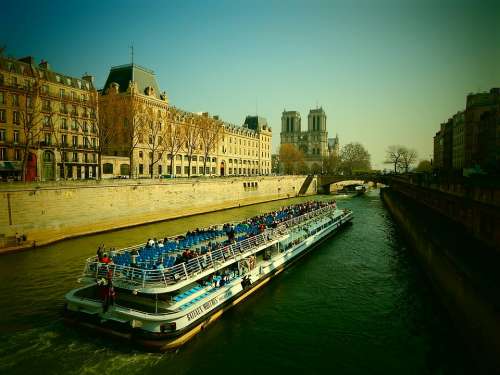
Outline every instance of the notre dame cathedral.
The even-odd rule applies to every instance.
[[[327,117],[322,107],[315,109],[310,109],[308,117],[308,127],[306,131],[302,131],[301,126],[301,117],[299,112],[295,111],[288,111],[284,110],[281,117],[282,123],[280,136],[281,138],[281,144],[291,144],[295,146],[304,153],[304,160],[309,168],[315,164],[322,166],[323,159],[327,157],[332,153],[338,154],[339,145],[338,136],[329,139],[326,127],[326,121]]]

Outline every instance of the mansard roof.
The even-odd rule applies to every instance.
[[[160,91],[153,71],[136,64],[127,64],[125,65],[111,67],[108,77],[104,86],[103,90],[105,93],[112,83],[117,83],[119,86],[119,92],[126,92],[131,81],[135,81],[139,93],[146,94],[146,89],[150,86],[153,90],[152,96],[153,96],[160,100]]]

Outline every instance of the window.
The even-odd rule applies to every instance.
[[[43,104],[42,106],[43,110],[48,111],[52,110],[51,109],[51,105],[49,100],[43,100]]]
[[[212,167],[212,174],[214,174],[215,176],[216,172],[216,168],[214,167]]]
[[[149,136],[148,141],[149,144],[153,144],[153,137],[151,136]]]
[[[179,174],[180,176],[181,172],[181,166],[176,166],[176,174]]]
[[[20,120],[19,113],[18,111],[13,111],[13,123],[16,124],[20,124]]]
[[[72,128],[73,130],[77,130],[78,128],[78,124],[76,119],[72,119]]]
[[[61,129],[67,129],[67,120],[66,118],[62,118],[61,121]]]
[[[28,108],[32,108],[33,106],[33,101],[31,96],[28,96],[26,100],[27,100],[27,106]]]
[[[4,92],[0,91],[0,104],[5,104],[5,96]]]
[[[103,163],[103,173],[106,174],[113,174],[113,164],[109,163],[105,163],[104,165]]]
[[[21,150],[19,149],[15,149],[14,154],[15,161],[16,160],[18,161],[21,160]]]
[[[162,175],[162,165],[158,165],[158,174],[161,175]]]
[[[130,169],[128,164],[120,164],[120,175],[129,175]]]
[[[192,161],[197,161],[197,156],[192,156]]]
[[[192,168],[192,174],[196,174],[196,168],[194,165]]]
[[[65,98],[65,91],[64,89],[60,89],[60,98],[63,99]]]
[[[61,135],[61,144],[62,146],[66,146],[67,144],[67,136],[68,135],[65,134]]]
[[[143,156],[143,151],[139,151],[139,158],[141,158],[142,160]]]
[[[97,131],[97,129],[95,123],[92,123],[92,127],[91,129],[92,133],[96,133]]]
[[[78,143],[78,136],[72,136],[72,145],[75,147],[77,147]]]
[[[189,173],[189,168],[190,167],[186,166],[184,168],[184,174],[188,175]]]
[[[48,85],[42,85],[41,92],[42,90],[42,94],[48,94],[49,90],[49,89]]]
[[[84,162],[86,163],[90,162],[89,161],[88,153],[84,153]]]
[[[96,138],[92,138],[92,144],[93,148],[97,148],[97,140]]]
[[[77,152],[73,152],[72,157],[72,161],[74,162],[78,162],[78,154]]]
[[[152,160],[153,160],[153,152],[149,152],[149,159]]]
[[[13,94],[12,97],[12,105],[17,107],[18,105],[19,107],[19,95],[17,94]]]
[[[143,164],[139,164],[139,174],[143,174],[144,166]]]
[[[52,138],[50,133],[45,133],[44,136],[45,145],[51,145],[51,138]]]
[[[43,126],[46,127],[50,127],[51,123],[50,118],[49,116],[44,116],[43,121]]]
[[[2,109],[0,109],[0,123],[5,123],[6,121],[6,110]]]
[[[203,167],[199,167],[199,174],[203,174]]]
[[[77,100],[77,96],[75,92],[72,92],[72,99],[73,101]]]
[[[65,151],[61,153],[61,157],[63,162],[67,162],[68,160],[67,151],[66,153]]]
[[[6,130],[4,129],[0,129],[0,141],[2,142],[6,141]]]
[[[7,149],[5,148],[0,148],[0,160],[6,160],[7,158]]]
[[[176,160],[181,161],[182,161],[182,155],[176,155]]]
[[[19,132],[18,130],[14,130],[13,135],[13,141],[14,143],[18,143],[19,141]]]
[[[4,78],[3,74],[0,74],[0,84],[3,85],[4,83]]]

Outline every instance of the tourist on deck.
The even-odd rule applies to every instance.
[[[139,255],[139,251],[138,253],[137,249],[133,249],[130,254],[131,256],[131,264],[132,266],[136,266],[137,264],[137,258]]]

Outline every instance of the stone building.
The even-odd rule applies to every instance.
[[[43,61],[37,65],[33,57],[25,57],[18,60],[1,56],[0,61],[0,178],[17,180],[22,178],[23,159],[26,163],[26,180],[53,180],[66,177],[75,179],[94,178],[98,172],[96,151],[98,144],[96,116],[97,106],[96,93],[91,76],[86,75],[81,78],[72,77],[53,71],[48,63]]]
[[[460,111],[442,125],[434,138],[434,168],[447,170],[452,169],[462,171],[467,174],[473,171],[497,171],[500,158],[500,89],[494,88],[488,92],[469,94],[466,101],[466,107],[464,111]]]
[[[180,129],[192,129],[198,127],[201,120],[209,122],[219,132],[207,156],[203,149],[203,142],[199,139],[191,151],[189,141],[183,140],[182,145],[177,152],[173,153],[165,145],[165,136],[151,137],[151,127],[141,128],[141,134],[137,134],[137,144],[132,148],[133,139],[117,132],[106,151],[107,157],[111,156],[124,157],[131,156],[132,177],[167,176],[183,177],[205,175],[225,176],[230,175],[250,175],[271,174],[271,129],[263,117],[248,116],[242,126],[233,125],[207,113],[194,113],[182,110],[170,105],[166,93],[160,91],[153,71],[135,64],[130,64],[116,67],[112,67],[104,87],[100,94],[99,102],[102,108],[108,107],[113,95],[116,94],[123,99],[126,107],[131,108],[138,102],[151,111],[151,117],[158,113],[155,121],[160,122],[159,127],[168,126],[178,130],[179,138],[182,133]],[[123,161],[120,166],[120,171],[116,170],[115,163],[110,162],[105,165],[107,176],[128,174],[128,168]],[[124,108],[123,112],[133,116],[129,109]],[[118,128],[126,128],[125,123]]]
[[[291,144],[295,146],[304,153],[304,160],[307,166],[311,167],[316,164],[317,166],[321,167],[323,163],[323,159],[328,156],[331,152],[338,152],[339,143],[338,142],[338,137],[329,139],[326,124],[327,115],[321,107],[316,109],[311,109],[308,115],[307,130],[302,131],[301,124],[301,117],[299,112],[295,111],[283,111],[281,119],[282,123],[280,137],[281,135],[281,144]]]

